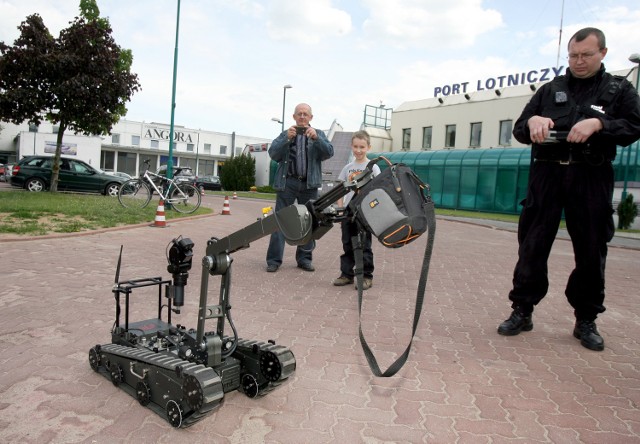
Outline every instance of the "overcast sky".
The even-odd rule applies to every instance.
[[[609,51],[604,61],[608,70],[630,69],[629,54],[640,53],[640,0],[362,0],[181,0],[180,10],[175,125],[274,139],[281,127],[270,118],[282,116],[283,86],[288,84],[285,123],[291,125],[294,105],[304,101],[313,107],[315,128],[328,129],[335,119],[347,132],[359,129],[366,105],[396,107],[405,102],[433,97],[435,88],[469,81],[469,91],[476,88],[477,80],[565,65],[567,41],[576,30],[585,26],[597,26],[605,32]],[[142,88],[128,104],[127,120],[170,123],[171,101],[176,34],[177,0],[98,0],[101,16],[109,18],[117,44],[134,52],[133,71],[138,74]],[[0,0],[0,40],[11,45],[18,36],[17,26],[30,14],[39,13],[54,37],[79,14],[79,0]],[[558,57],[561,17],[563,22],[560,52]]]

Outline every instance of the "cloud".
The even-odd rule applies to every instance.
[[[363,22],[363,29],[367,38],[376,41],[384,41],[400,47],[407,47],[414,46],[434,49],[467,47],[473,44],[478,36],[503,25],[501,14],[495,10],[483,8],[481,0],[399,0],[395,1],[381,0],[362,0],[369,10],[370,16]]]
[[[340,37],[349,34],[352,29],[351,17],[348,13],[332,6],[331,0],[300,0],[296,1],[286,0],[273,0],[269,8],[267,26],[268,34],[272,39],[296,43],[309,44],[318,43],[328,37]]]

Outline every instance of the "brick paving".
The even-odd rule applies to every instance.
[[[109,343],[115,305],[111,291],[120,244],[124,246],[121,279],[167,276],[165,250],[170,240],[180,234],[195,241],[194,265],[199,263],[209,237],[222,237],[256,220],[266,202],[244,199],[230,200],[230,215],[221,215],[222,198],[208,195],[203,201],[216,209],[216,216],[169,223],[167,228],[140,227],[67,237],[1,242],[0,348],[0,442],[7,443],[147,443],[640,443],[640,306],[637,301],[640,284],[640,241],[608,250],[606,311],[597,322],[606,344],[605,352],[588,351],[572,336],[573,314],[562,292],[573,263],[571,243],[561,239],[555,243],[550,260],[550,293],[534,312],[534,330],[514,337],[498,336],[496,326],[511,313],[507,299],[517,248],[515,231],[440,219],[422,316],[408,364],[393,378],[378,378],[371,375],[358,340],[357,292],[349,287],[332,287],[331,280],[339,274],[340,231],[337,226],[319,241],[314,256],[315,274],[295,268],[294,248],[287,245],[284,264],[276,274],[264,272],[268,237],[233,255],[232,315],[241,337],[262,340],[272,339],[291,348],[297,359],[297,370],[287,382],[263,398],[251,399],[238,392],[227,393],[220,409],[188,429],[176,429],[90,368],[87,353],[92,345]],[[364,294],[363,330],[384,369],[408,341],[425,236],[413,244],[395,251],[374,244],[376,270],[373,287]],[[172,320],[195,328],[200,284],[200,267],[195,265],[190,273],[183,312]],[[155,297],[134,297],[131,321],[153,318],[156,308]],[[210,303],[217,303],[219,277],[210,279]]]

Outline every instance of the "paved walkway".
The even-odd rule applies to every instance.
[[[202,256],[209,237],[222,237],[257,220],[265,203],[246,199],[230,200],[231,215],[220,215],[222,197],[206,196],[205,203],[217,209],[216,216],[170,223],[168,228],[141,227],[80,236],[0,243],[0,274],[0,442],[7,443],[263,443],[640,443],[640,249],[611,246],[607,270],[607,310],[597,323],[606,342],[605,352],[587,351],[572,336],[573,316],[562,292],[573,263],[571,243],[561,239],[555,243],[550,261],[550,293],[534,313],[535,330],[513,337],[498,336],[495,328],[510,312],[507,294],[516,257],[516,234],[508,229],[438,219],[436,241],[422,316],[408,364],[393,378],[375,378],[370,372],[359,343],[356,290],[330,285],[338,273],[340,245],[338,226],[321,239],[314,254],[315,274],[295,268],[294,247],[287,246],[284,266],[275,274],[264,273],[267,237],[234,254],[232,297],[234,322],[242,338],[272,339],[291,348],[297,358],[297,370],[285,384],[263,398],[250,399],[238,392],[227,393],[220,409],[190,428],[177,430],[89,368],[88,352],[93,345],[109,343],[115,305],[111,291],[120,244],[124,246],[121,279],[166,276],[165,246],[178,234],[195,241],[195,258]],[[425,236],[413,244],[395,251],[374,245],[376,269],[373,287],[364,294],[363,330],[384,369],[407,343]],[[201,271],[194,265],[186,290],[186,306],[174,322],[195,328]],[[133,320],[151,319],[155,314],[155,295],[142,302],[143,297],[133,297]],[[217,301],[219,277],[210,280],[211,304]]]

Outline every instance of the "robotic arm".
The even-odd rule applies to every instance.
[[[229,295],[231,284],[231,254],[242,249],[248,248],[251,243],[280,230],[289,245],[304,245],[310,241],[319,239],[331,229],[334,222],[342,220],[346,217],[345,208],[337,208],[331,205],[351,191],[355,191],[366,185],[373,177],[370,170],[365,170],[351,181],[340,183],[330,191],[304,205],[295,204],[280,210],[221,239],[210,238],[202,264],[203,268],[201,286],[199,316],[196,343],[201,343],[204,337],[204,324],[206,319],[218,318],[217,335],[223,338],[225,318],[229,318]],[[210,275],[221,275],[222,279],[220,292],[219,305],[207,306],[208,279]]]
[[[221,274],[225,272],[224,261],[217,261],[219,254],[227,255],[239,250],[249,247],[250,243],[278,231],[282,232],[287,242],[291,245],[303,245],[313,239],[319,239],[330,230],[334,222],[342,220],[345,216],[344,209],[339,209],[332,206],[333,203],[350,192],[360,189],[372,179],[371,171],[365,170],[351,181],[338,184],[334,189],[322,195],[316,200],[309,201],[306,205],[294,204],[233,233],[221,239],[212,238],[209,242],[206,252],[205,261],[210,274]]]

